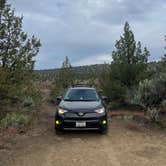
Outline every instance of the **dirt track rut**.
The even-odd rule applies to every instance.
[[[49,107],[47,112],[42,112],[41,115],[40,120],[29,132],[24,135],[18,136],[12,139],[14,145],[11,147],[10,151],[0,151],[0,165],[5,166],[102,166],[148,166],[166,166],[166,160],[165,156],[166,152],[166,134],[163,132],[146,130],[136,130],[129,128],[127,123],[123,120],[119,119],[114,119],[110,120],[109,131],[107,135],[101,135],[95,132],[66,132],[61,135],[55,135],[53,127],[53,113],[52,111],[53,107]]]

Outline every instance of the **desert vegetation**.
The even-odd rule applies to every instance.
[[[126,166],[149,165],[161,166],[166,165],[166,160],[165,156],[166,152],[166,135],[165,131],[166,127],[166,55],[157,55],[162,58],[157,61],[150,61],[151,54],[149,50],[150,44],[147,47],[143,46],[141,41],[137,41],[129,22],[126,22],[122,33],[115,43],[114,51],[110,55],[110,60],[108,63],[78,66],[74,66],[70,58],[70,54],[66,56],[60,68],[46,69],[39,70],[35,68],[37,56],[42,45],[40,39],[34,35],[30,36],[25,32],[23,23],[24,17],[17,16],[17,11],[11,6],[7,0],[0,0],[0,165],[7,166],[25,166],[29,165],[33,166],[72,165],[105,165]],[[107,135],[99,136],[95,133],[91,132],[70,132],[70,134],[55,134],[54,126],[57,103],[57,97],[63,95],[66,89],[74,84],[85,84],[95,86],[100,94],[109,98],[104,103],[108,112],[108,121],[109,131]],[[63,10],[63,3],[56,4],[60,10]],[[122,5],[123,1],[117,1],[118,5]],[[40,18],[37,13],[35,23]],[[46,21],[51,21],[50,17],[45,17]],[[101,2],[94,1],[100,6]],[[68,1],[65,8],[68,10]],[[80,17],[74,17],[74,21]],[[127,6],[132,2],[128,1]],[[166,35],[165,37],[165,47],[166,45]],[[61,46],[58,42],[57,47]],[[78,11],[83,13],[86,11]],[[89,14],[85,16],[89,18]],[[102,25],[99,29],[103,27],[103,21]],[[61,38],[61,34],[57,37]],[[73,45],[69,42],[69,46]],[[70,26],[70,29],[75,29]],[[106,27],[110,26],[107,23]],[[64,40],[57,40],[61,42]],[[36,4],[42,3],[43,1]]]
[[[94,85],[106,95],[109,99],[111,105],[121,105],[123,106],[128,105],[139,106],[144,110],[145,114],[151,122],[158,124],[163,127],[165,126],[166,102],[166,76],[165,63],[166,65],[165,54],[159,62],[149,62],[150,53],[147,47],[142,48],[140,41],[136,42],[134,36],[134,34],[128,22],[126,22],[124,26],[124,32],[120,39],[116,41],[115,47],[115,51],[112,52],[112,56],[113,60],[110,64],[106,64],[94,66],[85,66],[80,70],[81,67],[72,67],[72,66],[67,56],[62,65],[62,68],[51,72],[55,74],[54,80],[51,80],[53,84],[52,95],[50,101],[56,103],[56,96],[62,95],[66,88],[74,83],[82,83]],[[42,75],[41,71],[36,73],[38,75]],[[79,70],[82,73],[78,73]],[[49,80],[49,76],[48,78],[45,80]]]
[[[0,122],[1,126],[7,126],[8,122],[6,121],[14,121],[13,124],[23,118],[26,114],[22,118],[22,110],[27,109],[33,110],[40,105],[41,97],[42,99],[41,87],[40,85],[44,83],[50,85],[51,93],[47,101],[52,103],[56,103],[56,97],[62,94],[67,87],[73,84],[81,83],[94,85],[108,97],[111,104],[122,105],[140,105],[152,122],[165,126],[165,122],[166,102],[166,55],[163,55],[162,59],[158,62],[149,62],[150,53],[147,47],[142,47],[141,41],[136,42],[134,32],[127,21],[124,26],[124,31],[119,40],[116,41],[115,46],[115,50],[109,55],[113,57],[109,64],[94,65],[73,67],[67,55],[60,69],[40,70],[34,70],[35,63],[34,59],[39,51],[41,44],[40,40],[34,36],[30,37],[23,31],[22,24],[23,17],[15,16],[15,10],[4,0],[2,0],[0,6]],[[15,117],[15,121],[10,117]]]
[[[34,65],[35,63],[34,58],[37,54],[41,45],[40,40],[34,36],[30,37],[23,31],[22,27],[22,23],[23,17],[19,17],[15,15],[15,10],[4,0],[0,2],[0,127],[6,127],[18,124],[29,121],[27,116],[19,113],[8,113],[14,111],[18,112],[26,107],[34,106],[39,102],[40,98],[40,91],[35,87],[33,82],[34,74]],[[26,118],[28,120],[22,120]]]

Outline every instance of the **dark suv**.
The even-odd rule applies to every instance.
[[[107,112],[102,101],[106,99],[106,97],[100,97],[97,92],[95,88],[86,86],[76,86],[69,88],[66,92],[63,97],[58,97],[57,100],[59,100],[59,104],[56,112],[55,119],[55,128],[57,132],[64,130],[97,130],[104,134],[107,130]]]

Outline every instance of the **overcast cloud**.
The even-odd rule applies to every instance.
[[[140,40],[143,46],[147,46],[151,53],[151,60],[159,60],[164,53],[164,35],[166,35],[166,0],[97,0],[26,0],[8,0],[16,10],[16,15],[23,15],[24,17],[23,23],[24,29],[29,35],[34,34],[41,39],[42,47],[37,57],[36,68],[39,69],[60,67],[65,56],[68,56],[73,65],[83,65],[110,62],[111,60],[111,53],[114,49],[115,41],[119,39],[120,36],[123,32],[123,28],[125,21],[129,22],[131,27],[135,34],[136,40]]]

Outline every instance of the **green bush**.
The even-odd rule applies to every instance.
[[[166,128],[166,117],[165,117],[160,120],[160,124],[162,128]]]
[[[160,105],[160,109],[166,112],[166,99],[162,101]]]
[[[126,97],[125,95],[126,103],[134,105],[141,105],[140,102],[140,97],[138,93],[135,92],[137,92],[136,88],[132,87],[134,88],[128,89],[127,88]]]
[[[35,104],[33,98],[29,96],[25,96],[23,100],[23,106],[26,107],[34,106]]]
[[[24,88],[24,91],[23,89],[21,96],[20,94],[19,100],[22,102],[20,102],[23,107],[29,107],[38,105],[41,101],[42,95],[41,97],[41,92],[40,90],[36,88],[32,85],[33,86]]]
[[[123,85],[118,81],[112,81],[109,86],[104,87],[104,91],[105,93],[111,100],[119,102],[124,102],[125,98],[126,89],[125,89],[124,85]]]
[[[134,101],[143,106],[146,108],[151,107],[149,108],[159,107],[166,98],[166,74],[161,74],[150,80],[147,80],[147,79],[140,83],[138,89],[135,94],[134,98],[133,99],[133,103]]]
[[[48,100],[49,103],[56,104],[57,100],[57,95],[56,94],[52,94]]]
[[[155,90],[155,86],[152,81],[153,80],[146,80],[148,79],[145,80],[139,84],[138,90],[135,95],[133,99],[133,102],[137,102],[135,103],[143,106],[146,107],[152,106],[157,97],[156,91]]]
[[[17,127],[24,125],[22,126],[24,126],[28,124],[30,122],[31,118],[29,115],[22,114],[18,113],[8,113],[5,118],[3,118],[0,122],[0,127],[2,128]]]
[[[158,110],[155,108],[152,109],[148,108],[147,113],[148,117],[149,117],[151,122],[155,122],[153,123],[159,122],[159,110]]]
[[[166,127],[166,74],[164,73],[159,73],[159,74],[155,76],[151,79],[149,80],[147,79],[140,83],[138,88],[134,96],[132,100],[131,98],[131,103],[142,105],[147,111],[147,116],[150,118],[151,122],[156,123],[163,127]]]
[[[166,114],[164,113],[163,115],[163,113],[160,109],[154,108],[150,108],[152,109],[148,108],[147,113],[147,115],[152,123],[158,124],[160,127],[165,128],[166,128]]]
[[[124,102],[125,98],[126,90],[126,88],[120,81],[113,78],[110,72],[110,70],[106,69],[108,70],[104,70],[101,74],[99,82],[100,81],[101,90],[102,89],[104,94],[112,101],[119,102]]]

